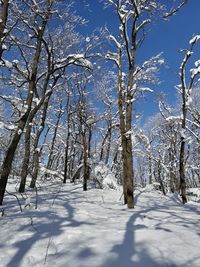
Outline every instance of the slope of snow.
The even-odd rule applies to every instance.
[[[183,206],[175,197],[165,197],[155,192],[136,191],[136,198],[137,204],[135,210],[128,210],[121,203],[121,192],[112,190],[101,190],[93,189],[83,193],[81,185],[67,184],[63,186],[56,183],[46,188],[44,184],[38,195],[38,207],[36,211],[34,196],[27,198],[31,205],[23,208],[23,212],[19,211],[16,199],[10,195],[6,195],[4,208],[6,212],[0,220],[0,267],[39,267],[43,266],[54,267],[134,267],[159,267],[163,266],[174,267],[200,267],[200,256],[199,252],[200,244],[200,208],[199,203],[194,204],[190,203]]]

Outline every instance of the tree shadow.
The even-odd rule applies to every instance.
[[[23,259],[29,260],[25,258],[27,254],[33,247],[39,241],[44,241],[46,248],[44,246],[44,250],[47,254],[48,240],[49,240],[61,235],[67,227],[79,228],[82,225],[92,225],[92,223],[84,221],[78,221],[74,219],[75,210],[70,203],[70,200],[66,198],[65,203],[63,200],[63,193],[62,193],[56,197],[56,198],[55,205],[52,210],[46,209],[45,211],[37,210],[28,210],[22,213],[18,213],[14,215],[15,219],[18,218],[33,218],[30,220],[30,224],[25,224],[20,226],[17,231],[16,235],[21,235],[21,240],[13,244],[13,248],[17,250],[14,256],[10,260],[6,267],[20,267]],[[40,195],[41,202],[52,201],[51,196],[49,196],[45,195]],[[68,194],[74,194],[73,198],[78,199],[82,195],[72,190],[72,192],[68,191],[67,195]],[[62,207],[62,216],[58,213],[56,209]],[[45,253],[43,256],[40,252],[41,259],[37,259],[40,260],[45,259]],[[59,207],[56,203],[58,201]]]
[[[180,204],[175,203],[169,207],[161,201],[159,204],[157,200],[151,200],[147,203],[146,195],[141,198],[147,205],[146,207],[142,206],[144,202],[139,202],[142,191],[135,195],[136,208],[133,210],[127,210],[117,207],[116,212],[119,211],[120,215],[116,214],[116,216],[122,216],[127,213],[129,214],[122,242],[113,246],[108,252],[108,256],[105,255],[105,262],[98,267],[177,267],[176,265],[163,255],[162,249],[155,245],[154,249],[159,257],[159,259],[153,257],[149,248],[152,244],[137,241],[136,234],[141,235],[147,233],[150,224],[152,230],[176,235],[176,232],[167,225],[168,222],[171,223],[175,220],[178,227],[192,228],[194,230],[199,231],[199,222],[193,221],[190,217],[184,218],[182,213],[182,207],[176,212]],[[48,209],[39,211],[31,210],[27,210],[27,217],[33,218],[33,227],[29,224],[23,225],[18,229],[18,234],[28,233],[27,237],[22,235],[22,240],[16,242],[13,246],[17,251],[6,267],[20,267],[23,259],[27,261],[26,257],[29,251],[36,248],[38,240],[47,246],[48,239],[57,237],[63,235],[64,231],[69,227],[74,228],[76,231],[80,231],[82,225],[91,225],[91,231],[98,230],[99,223],[97,218],[100,218],[100,222],[104,220],[103,216],[98,217],[98,210],[95,218],[91,213],[92,222],[81,216],[81,220],[75,218],[75,213],[79,212],[78,208],[94,204],[98,207],[101,203],[92,199],[88,199],[88,195],[79,192],[79,188],[72,187],[71,190],[61,192],[57,195],[54,209]],[[75,257],[80,260],[82,265],[77,266],[87,266],[85,264],[96,256],[96,251],[88,245],[90,238],[86,235],[82,240],[75,238],[74,243],[70,244],[70,250],[59,251],[59,255],[53,254],[49,255],[49,260],[58,256],[67,259],[72,251],[78,250]],[[46,194],[40,196],[40,203],[45,204],[45,201],[51,203],[52,197]],[[45,257],[45,254],[36,260],[41,264]],[[103,203],[103,208],[111,209],[110,205],[106,206],[107,203]],[[22,213],[18,213],[12,217],[20,217]],[[61,208],[62,212],[57,212],[56,208]],[[104,232],[98,238],[103,239]],[[190,263],[196,259],[189,259]],[[183,209],[186,212],[191,212],[187,209]],[[115,215],[115,212],[111,212],[110,215]],[[96,239],[91,236],[92,242]],[[115,216],[111,219],[114,223]],[[45,253],[46,248],[42,249]],[[166,204],[168,199],[166,196]]]
[[[177,267],[176,265],[167,263],[164,265],[160,263],[155,261],[149,254],[145,247],[142,248],[142,244],[137,244],[136,246],[135,240],[135,236],[137,231],[147,228],[147,226],[140,224],[135,224],[136,220],[136,219],[141,218],[142,220],[143,215],[139,212],[134,213],[129,219],[126,225],[126,231],[122,243],[114,246],[110,252],[115,254],[117,257],[114,259],[107,260],[101,267],[136,267],[161,267],[165,266],[172,267]],[[145,210],[141,213],[147,212],[150,210]]]
[[[133,210],[133,215],[131,215],[126,225],[126,229],[123,240],[121,244],[114,245],[109,252],[114,255],[112,258],[105,260],[104,264],[99,267],[103,267],[152,267],[177,267],[179,266],[172,262],[168,258],[164,257],[163,253],[159,247],[155,248],[159,256],[159,260],[150,255],[149,249],[147,249],[147,245],[142,242],[136,242],[136,235],[138,231],[147,229],[148,228],[144,223],[137,224],[136,220],[140,219],[141,221],[145,219],[152,220],[156,219],[150,216],[153,211],[157,211],[161,214],[168,213],[169,216],[166,217],[166,221],[162,221],[162,217],[157,219],[155,223],[152,228],[154,230],[158,230],[163,231],[169,233],[173,233],[173,230],[169,229],[165,224],[169,218],[173,219],[175,218],[181,220],[177,222],[179,226],[185,227],[183,217],[175,212],[176,211],[171,211],[161,204],[155,206],[151,203],[150,207],[141,211]],[[194,222],[190,219],[184,221],[188,227],[192,228],[196,225],[196,229],[199,229],[199,222]],[[141,192],[136,196],[136,203],[141,193]],[[190,259],[190,262],[193,262],[197,259],[193,258],[195,259]],[[175,204],[177,208],[177,203],[175,203]]]

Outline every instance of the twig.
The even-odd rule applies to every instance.
[[[5,213],[5,209],[3,207],[1,210],[1,216],[3,217]]]
[[[120,202],[124,194],[123,192],[119,200]]]
[[[47,246],[46,251],[44,262],[44,265],[46,265],[48,256],[48,253],[52,237],[52,235],[50,235]],[[52,205],[51,206],[53,207],[55,203],[56,199],[58,196],[61,190],[62,184],[62,182],[57,193],[54,198],[52,202]],[[53,219],[52,223],[54,223],[56,216],[56,214]]]
[[[13,196],[17,199],[19,207],[20,207],[20,211],[22,212],[23,211],[22,208],[19,198],[13,193],[11,193],[6,190],[6,194],[7,192],[8,194]]]
[[[36,232],[38,232],[38,229],[34,226],[33,222],[33,218],[31,217],[29,217],[31,221],[31,225]]]
[[[38,190],[36,184],[35,186],[36,199],[35,202],[35,209],[37,209],[38,205]]]

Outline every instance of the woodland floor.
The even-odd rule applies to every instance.
[[[4,205],[4,216],[0,216],[0,267],[39,267],[43,266],[52,267],[174,267],[200,267],[200,203],[190,202],[183,206],[177,198],[172,196],[164,196],[159,193],[142,190],[136,192],[136,208],[128,211],[120,199],[121,191],[93,189],[83,192],[80,184],[70,184],[62,185],[55,183],[50,186],[43,184],[38,191],[38,208],[35,210],[35,197],[27,198],[26,203],[22,203],[23,212],[20,212],[16,198],[10,195],[6,195]],[[10,191],[14,190],[10,184]],[[27,196],[34,193],[28,192]],[[30,206],[24,206],[30,202]]]

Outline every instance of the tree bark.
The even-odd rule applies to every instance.
[[[25,152],[22,165],[21,174],[21,179],[20,183],[19,192],[22,193],[25,191],[26,179],[27,179],[29,163],[30,159],[30,151],[31,139],[32,123],[35,116],[46,100],[47,99],[49,99],[52,94],[52,91],[50,91],[46,94],[47,89],[50,78],[50,73],[49,75],[50,70],[48,67],[48,73],[45,81],[43,90],[41,98],[38,104],[30,112],[26,127],[25,136]],[[54,85],[52,86],[55,86],[57,79],[54,80]],[[49,66],[49,61],[48,64]]]
[[[133,190],[134,186],[133,184],[134,178],[133,167],[133,163],[132,144],[132,136],[131,132],[132,128],[132,97],[131,90],[133,86],[133,74],[134,70],[132,65],[129,70],[129,78],[127,92],[127,98],[126,117],[126,134],[125,132],[126,140],[126,144],[127,162],[127,166],[126,170],[127,174],[127,204],[128,208],[134,208],[134,201]]]
[[[55,143],[57,134],[58,128],[60,121],[61,118],[63,113],[62,112],[62,107],[60,107],[60,109],[59,114],[58,114],[56,123],[54,131],[52,140],[51,144],[50,151],[47,164],[47,169],[51,169],[53,162],[53,156]]]
[[[31,73],[31,77],[29,83],[29,89],[27,98],[26,102],[27,106],[27,109],[24,115],[20,118],[17,129],[12,139],[7,151],[2,165],[2,169],[0,181],[0,205],[2,205],[6,188],[7,183],[9,175],[11,171],[12,164],[16,150],[26,123],[31,110],[33,97],[34,94],[36,89],[36,80],[38,69],[38,65],[40,57],[41,51],[42,40],[45,30],[47,22],[47,18],[45,18],[42,23],[42,26],[38,33],[38,35],[35,54],[33,60],[31,69],[32,69]]]
[[[5,1],[1,1],[0,5],[1,5],[0,23],[0,60],[2,59],[2,55],[4,51],[3,46],[5,34],[6,25],[8,17],[9,4],[9,0],[3,0]]]
[[[25,152],[22,164],[21,175],[20,185],[19,188],[19,192],[22,193],[25,191],[26,179],[28,174],[28,170],[30,157],[30,152],[31,136],[31,132],[32,126],[30,125],[32,122],[33,121],[29,119],[26,127],[25,136]]]
[[[89,176],[88,169],[89,171],[88,164],[88,148],[86,136],[86,132],[84,130],[82,134],[83,150],[83,191],[87,191],[87,180],[89,179],[88,174]]]
[[[37,178],[39,170],[39,161],[42,150],[42,148],[39,149],[38,146],[40,138],[41,135],[45,127],[45,123],[47,114],[48,107],[51,95],[51,93],[47,98],[44,103],[42,115],[41,122],[39,129],[34,140],[33,147],[34,147],[33,154],[33,172],[31,181],[30,186],[30,188],[34,188],[36,183]]]
[[[70,134],[71,136],[70,129],[70,120],[71,114],[69,108],[69,104],[70,96],[68,93],[67,104],[66,106],[68,115],[67,122],[67,133],[66,144],[65,151],[64,168],[64,172],[63,183],[66,183],[67,179],[69,179],[69,158],[68,160],[69,154],[69,148]]]
[[[186,191],[186,187],[185,172],[185,142],[183,137],[181,137],[181,141],[180,156],[179,172],[180,176],[180,190],[183,204],[187,203]]]

